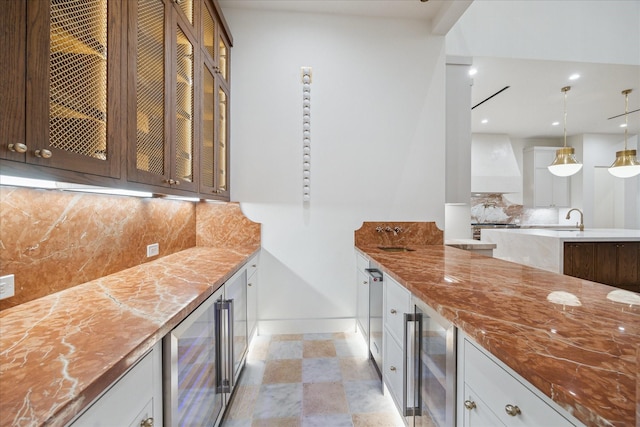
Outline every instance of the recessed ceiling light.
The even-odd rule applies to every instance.
[[[479,71],[475,68],[470,68],[468,72],[469,76],[472,76],[478,73],[476,72]]]
[[[580,74],[575,73],[569,76],[569,80],[576,80],[580,78]]]
[[[481,120],[481,123],[484,124],[488,123],[488,119],[485,119]]]
[[[623,128],[627,127],[627,124],[625,123],[622,124],[621,123],[619,127]]]
[[[552,123],[552,126],[557,126],[561,123],[557,121],[556,121]]]

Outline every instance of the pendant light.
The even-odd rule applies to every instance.
[[[566,125],[567,111],[566,107],[567,93],[571,88],[570,86],[564,86],[561,90],[564,94],[564,147],[557,150],[556,152],[556,156],[553,162],[548,168],[551,173],[557,176],[566,177],[575,174],[582,168],[582,164],[577,161],[575,157],[575,149],[572,147],[567,147],[566,140]]]
[[[632,177],[640,174],[640,163],[636,156],[636,150],[627,150],[628,124],[628,96],[632,89],[622,90],[622,94],[625,95],[625,120],[624,143],[624,150],[617,152],[615,161],[608,170],[613,176],[624,178]]]

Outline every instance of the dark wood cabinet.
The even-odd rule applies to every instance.
[[[0,53],[2,74],[0,92],[0,164],[3,174],[33,178],[45,178],[65,182],[152,191],[156,193],[229,200],[228,168],[229,158],[229,75],[231,36],[219,6],[212,0],[67,0],[45,1],[12,0],[6,4],[0,17],[0,41],[5,48]]]
[[[564,248],[564,274],[588,280],[595,280],[595,243],[565,243]]]
[[[12,1],[4,5],[2,16],[2,73],[2,117],[0,158],[20,163],[112,178],[120,178],[121,141],[123,136],[121,129],[122,109],[120,104],[124,95],[122,88],[122,1],[93,0],[84,2],[70,1]],[[2,163],[3,167],[14,166],[20,171],[21,166]],[[53,171],[53,176],[64,176]]]
[[[564,246],[564,274],[614,286],[640,293],[640,242],[567,242]]]

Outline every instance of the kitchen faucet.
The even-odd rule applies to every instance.
[[[570,219],[570,215],[572,211],[576,211],[579,212],[580,216],[580,222],[578,226],[580,231],[584,231],[583,216],[583,214],[581,210],[576,208],[572,208],[567,212],[566,219],[568,220]]]

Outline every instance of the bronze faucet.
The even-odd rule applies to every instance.
[[[580,222],[578,226],[580,231],[584,231],[583,216],[583,214],[581,210],[576,208],[572,208],[567,212],[566,219],[568,220],[570,219],[570,215],[572,211],[576,211],[579,212],[580,216]]]

